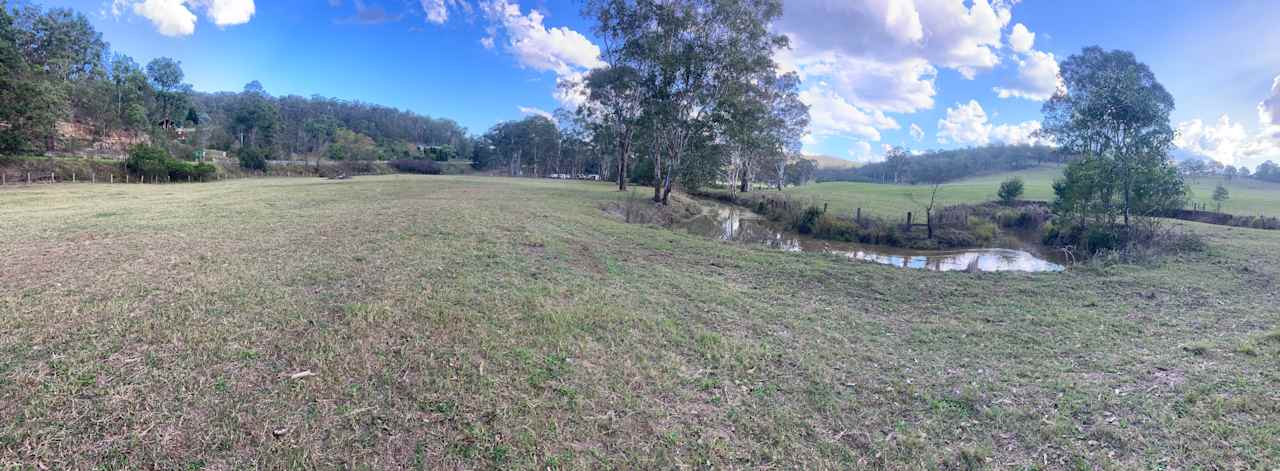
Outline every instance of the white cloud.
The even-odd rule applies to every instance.
[[[220,27],[231,26],[248,23],[256,12],[254,0],[143,0],[132,3],[132,12],[149,20],[160,34],[175,37],[192,35],[195,30],[197,17],[192,8],[203,10],[209,21]],[[112,13],[117,16],[121,13],[128,0],[112,0]]]
[[[180,36],[188,36],[194,33],[196,20],[196,16],[184,4],[182,0],[146,0],[133,5],[134,13],[147,19],[152,23],[160,34],[173,37]]]
[[[421,0],[420,4],[426,16],[427,21],[436,24],[442,24],[448,20],[448,9],[445,0]]]
[[[782,51],[775,57],[783,71],[796,71],[802,80],[819,80],[829,82],[841,97],[857,106],[876,109],[881,111],[909,113],[934,107],[933,97],[937,94],[935,83],[937,71],[924,59],[907,59],[896,62],[888,62],[853,56],[834,51],[827,51],[803,56],[797,55],[790,51]]]
[[[1264,127],[1258,134],[1251,136],[1240,122],[1233,123],[1227,114],[1220,116],[1216,124],[1207,124],[1199,119],[1194,119],[1180,123],[1177,128],[1178,133],[1174,142],[1179,152],[1197,156],[1210,158],[1226,165],[1239,165],[1254,167],[1266,160],[1280,159],[1280,138],[1272,134],[1268,127]]]
[[[519,5],[503,0],[491,0],[481,4],[481,9],[493,24],[489,32],[490,44],[501,30],[507,39],[506,46],[522,65],[537,70],[553,71],[562,76],[580,70],[602,66],[599,48],[580,33],[566,27],[556,27],[548,28],[543,25],[543,14],[534,9],[526,15],[521,13]]]
[[[205,0],[201,2],[206,8],[208,17],[218,26],[225,26],[238,25],[248,23],[255,13],[255,5],[254,0]]]
[[[954,143],[964,145],[981,145],[989,143],[989,135],[991,128],[985,111],[976,100],[971,100],[966,104],[959,104],[947,109],[945,118],[938,121],[937,126],[937,141],[942,144]]]
[[[869,162],[878,160],[877,156],[873,155],[871,151],[872,147],[871,144],[865,141],[858,141],[852,148],[848,150],[848,154],[855,162]]]
[[[1023,23],[1018,23],[1012,29],[1009,35],[1008,41],[1011,49],[1015,52],[1022,53],[1030,52],[1034,44],[1035,37],[1035,33],[1030,32],[1028,28]]]
[[[938,90],[936,83],[939,69],[951,69],[970,79],[999,65],[1006,32],[1012,19],[1013,0],[788,0],[784,5],[784,14],[774,27],[791,40],[792,50],[778,52],[775,58],[784,71],[796,71],[804,81],[812,115],[810,131],[819,137],[834,135],[878,139],[878,134],[869,131],[868,119],[876,113],[912,113],[933,108]],[[1034,45],[1034,35],[1023,25],[1015,28],[1018,47]],[[1026,95],[1043,91],[1042,82],[1032,82],[1040,88],[1010,85],[1006,88]],[[1027,74],[1040,73],[1040,61],[1027,61]],[[821,90],[814,90],[811,83],[824,83]]]
[[[918,142],[923,140],[925,132],[921,127],[914,123],[910,124],[910,134],[914,140]]]
[[[985,0],[871,0],[859,2],[828,0],[791,0],[784,5],[784,15],[779,23],[780,30],[802,40],[813,50],[801,50],[802,55],[822,51],[835,51],[895,63],[905,59],[918,58],[958,71],[971,78],[978,71],[990,69],[1001,61],[995,51],[1001,47],[1002,30],[1011,18],[1010,6],[1004,1],[997,0],[994,4]]]
[[[994,88],[1000,98],[1006,98],[1015,97],[1038,101],[1043,101],[1052,97],[1063,84],[1059,75],[1059,66],[1053,54],[1039,51],[1031,51],[1026,56],[1018,60],[1018,73],[1014,81],[1010,82],[1008,86]]]
[[[898,123],[877,110],[865,110],[849,103],[830,89],[824,81],[798,93],[800,100],[810,107],[810,131],[817,137],[836,135],[855,136],[874,141],[881,140],[880,129],[899,129]]]
[[[993,143],[1015,145],[1054,145],[1050,139],[1035,135],[1041,128],[1041,122],[1032,120],[1016,124],[991,125],[986,112],[976,100],[971,100],[967,103],[958,105],[947,109],[946,117],[938,121],[937,141],[944,144],[952,143],[962,145],[978,146]]]
[[[1000,98],[1020,98],[1037,101],[1043,101],[1052,97],[1063,85],[1059,74],[1060,70],[1055,55],[1033,49],[1035,36],[1025,25],[1018,23],[1013,28],[1009,35],[1008,41],[1011,49],[1016,54],[1017,68],[1017,75],[1003,86],[998,86],[993,88]]]
[[[585,72],[577,72],[571,74],[563,75],[557,78],[557,88],[553,95],[558,102],[564,107],[568,109],[576,109],[586,103],[588,93],[584,82]]]
[[[1280,75],[1275,77],[1271,90],[1271,95],[1266,99],[1258,104],[1259,121],[1264,126],[1273,126],[1280,127]],[[1275,137],[1280,138],[1280,134]]]
[[[533,107],[517,106],[518,110],[523,114],[530,114],[542,116],[548,119],[553,119],[552,113],[546,111],[539,108]]]
[[[472,7],[470,3],[465,0],[420,0],[419,3],[428,22],[436,24],[442,24],[448,21],[451,10],[461,11],[468,16],[472,14]]]
[[[1035,134],[1041,129],[1042,125],[1040,121],[1031,120],[1016,124],[1003,124],[992,127],[989,135],[991,142],[1012,145],[1040,145],[1053,146],[1054,144],[1051,138],[1039,136]]]

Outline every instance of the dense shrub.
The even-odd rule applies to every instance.
[[[1011,204],[1016,200],[1021,197],[1024,191],[1024,183],[1021,178],[1015,177],[1002,182],[998,190],[998,196],[1003,203],[1007,204]]]
[[[154,179],[163,177],[167,177],[174,180],[204,180],[216,174],[216,169],[213,165],[205,163],[195,163],[176,160],[162,147],[142,144],[132,148],[125,167],[129,172]]]
[[[810,206],[805,208],[794,225],[796,230],[802,234],[809,234],[813,233],[818,223],[819,218],[823,217],[824,211],[816,206]]]
[[[437,161],[429,160],[394,160],[388,163],[393,168],[399,172],[436,175],[442,174],[442,167]]]
[[[265,170],[267,166],[267,161],[270,154],[268,150],[264,149],[248,147],[250,148],[241,148],[237,153],[240,165],[243,168],[253,170]]]

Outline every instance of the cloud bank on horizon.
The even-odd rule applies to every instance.
[[[1039,135],[1040,121],[996,122],[1002,102],[1039,104],[1062,88],[1057,56],[1036,47],[1041,36],[1026,23],[1014,20],[1018,0],[785,0],[783,16],[773,27],[790,39],[791,48],[775,55],[781,71],[798,73],[802,80],[801,99],[810,106],[811,124],[804,140],[807,153],[845,144],[848,158],[877,161],[888,147],[886,132],[898,138],[898,145],[974,146],[992,144],[1053,144]],[[557,85],[552,95],[561,106],[572,108],[583,102],[572,86],[591,68],[602,66],[600,48],[585,34],[567,26],[546,25],[548,15],[538,8],[523,8],[518,0],[419,0],[405,4],[428,25],[440,26],[459,18],[479,22],[484,34],[477,39],[483,47],[509,56],[518,67],[555,76]],[[1216,121],[1193,119],[1178,122],[1177,155],[1211,158],[1227,164],[1253,166],[1267,159],[1280,160],[1280,79],[1277,75],[1269,95],[1256,104],[1260,127],[1255,133],[1223,113]],[[148,20],[160,34],[175,37],[194,35],[199,16],[221,28],[248,23],[255,14],[254,0],[112,0],[113,14],[131,13]],[[969,83],[989,73],[996,86],[938,110],[941,71],[950,71]],[[375,21],[356,21],[373,25],[391,17],[378,7],[353,0],[358,17],[376,16]],[[919,117],[924,113],[939,117],[929,139]],[[547,114],[536,107],[517,104],[521,113]],[[344,0],[329,0],[331,6],[341,6]]]

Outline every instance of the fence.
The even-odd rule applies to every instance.
[[[0,187],[64,183],[109,184],[167,184],[208,182],[255,177],[272,176],[314,176],[302,174],[295,175],[291,173],[268,175],[260,171],[248,175],[238,176],[227,174],[216,174],[207,180],[195,180],[189,176],[184,179],[174,179],[169,176],[158,177],[136,176],[126,173],[122,174],[110,173],[106,175],[100,175],[95,172],[90,172],[87,176],[73,171],[69,175],[52,172],[16,172],[0,171]]]

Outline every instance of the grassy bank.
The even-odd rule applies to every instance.
[[[0,191],[0,417],[0,463],[51,467],[268,468],[360,467],[663,468],[679,467],[1102,468],[1269,468],[1280,462],[1280,384],[1279,233],[1191,224],[1210,240],[1211,252],[1174,257],[1157,266],[1074,270],[1058,274],[977,274],[910,271],[816,254],[790,254],[728,244],[619,220],[598,208],[622,197],[607,184],[502,178],[382,176],[340,181],[313,179],[250,179],[195,185],[40,186]]]
[[[888,217],[902,218],[907,211],[922,212],[929,199],[932,188],[927,185],[901,185],[866,183],[829,182],[790,188],[786,191],[795,198],[815,200],[819,203],[828,203],[833,211],[849,213],[861,206],[863,212]],[[1220,182],[1229,190],[1231,197],[1222,207],[1223,212],[1243,216],[1265,215],[1280,218],[1280,184],[1240,178],[1229,181],[1221,177],[1200,177],[1188,179],[1192,200],[1212,210],[1218,208],[1211,198],[1215,186]],[[938,199],[942,206],[958,204],[973,204],[995,200],[1000,182],[1015,176],[1023,178],[1025,182],[1025,193],[1022,199],[1048,201],[1054,198],[1052,181],[1061,176],[1061,167],[1050,165],[1027,170],[978,177],[946,183],[938,194]]]

